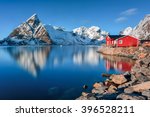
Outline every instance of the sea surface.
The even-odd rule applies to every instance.
[[[79,97],[83,91],[89,92],[92,88],[93,83],[106,80],[107,79],[101,76],[102,73],[107,73],[111,74],[115,73],[119,74],[128,71],[130,71],[135,62],[130,59],[120,57],[104,56],[97,52],[100,46],[36,46],[38,47],[28,46],[24,47],[0,47],[0,99],[3,100],[62,100],[73,100]],[[87,89],[83,89],[83,85],[87,85],[88,87]]]

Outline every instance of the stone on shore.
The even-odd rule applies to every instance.
[[[112,74],[103,73],[102,76],[103,77],[110,77]]]
[[[113,75],[109,78],[113,81],[112,82],[118,85],[120,85],[127,82],[127,79],[123,76],[125,75]]]
[[[117,89],[117,87],[113,85],[111,85],[108,89],[108,93],[115,93]]]
[[[104,93],[107,87],[104,85],[102,84],[104,83],[96,83],[92,86],[95,88],[92,89],[92,93],[99,94],[100,94]]]
[[[143,91],[142,94],[142,95],[147,97],[148,100],[150,100],[150,90],[145,90],[147,91]]]
[[[82,92],[82,95],[78,98],[75,100],[96,100],[95,94],[91,93],[88,93]]]
[[[97,83],[99,82],[96,83],[92,86],[96,89],[98,89],[104,86],[103,83]]]
[[[147,99],[143,96],[141,96],[137,95],[137,96],[133,94],[129,94],[123,93],[117,96],[118,101],[119,100],[144,100]]]
[[[140,92],[142,92],[150,89],[150,81],[148,81],[146,82],[132,86],[125,89],[124,92],[127,93]]]

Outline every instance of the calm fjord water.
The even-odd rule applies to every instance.
[[[16,99],[20,100],[25,99],[35,99],[33,100],[42,99],[50,100],[69,99],[75,99],[80,96],[81,92],[86,90],[81,87],[86,84],[90,87],[85,91],[90,91],[92,87],[92,84],[98,81],[103,81],[107,79],[101,77],[101,73],[117,73],[124,72],[130,70],[134,63],[132,60],[125,58],[106,56],[104,56],[96,52],[99,47],[97,46],[43,46],[39,47],[0,47],[0,99]]]

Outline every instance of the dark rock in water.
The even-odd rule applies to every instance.
[[[110,77],[112,74],[103,73],[102,76],[103,77]]]
[[[87,85],[83,85],[83,89],[87,89],[89,87]]]
[[[90,100],[96,100],[95,94],[90,93],[87,95],[87,99]]]
[[[131,80],[131,73],[130,72],[126,72],[123,74],[125,78],[129,81]]]

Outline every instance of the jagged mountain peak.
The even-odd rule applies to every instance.
[[[74,29],[73,32],[79,35],[81,35],[85,37],[87,37],[91,39],[100,39],[101,37],[101,36],[109,34],[105,31],[102,31],[100,27],[96,26],[92,26],[88,28],[89,27],[81,26],[81,27]]]
[[[29,40],[29,41],[34,39],[38,41],[35,41],[36,42],[41,42],[49,44],[51,44],[51,40],[50,36],[42,23],[38,17],[37,14],[34,14],[23,23],[18,26],[18,27],[13,30],[7,38],[7,41],[11,42],[12,44],[11,40],[14,39],[18,39],[19,41],[22,40],[24,41]]]
[[[37,14],[33,14],[29,19],[28,18],[26,22],[31,26],[34,28],[40,24],[41,22]]]
[[[32,16],[31,15],[29,19],[39,19],[37,14],[35,12]]]
[[[149,17],[150,19],[150,14],[148,14],[144,17],[147,18]]]
[[[131,33],[131,36],[133,36],[141,40],[150,40],[150,14],[149,14],[145,16],[143,20],[141,20],[139,24],[135,27]]]
[[[139,23],[138,25],[133,28],[129,27],[128,27],[122,31],[121,30],[120,35],[130,35],[134,37],[139,39],[140,40],[150,40],[150,14],[147,14]]]

